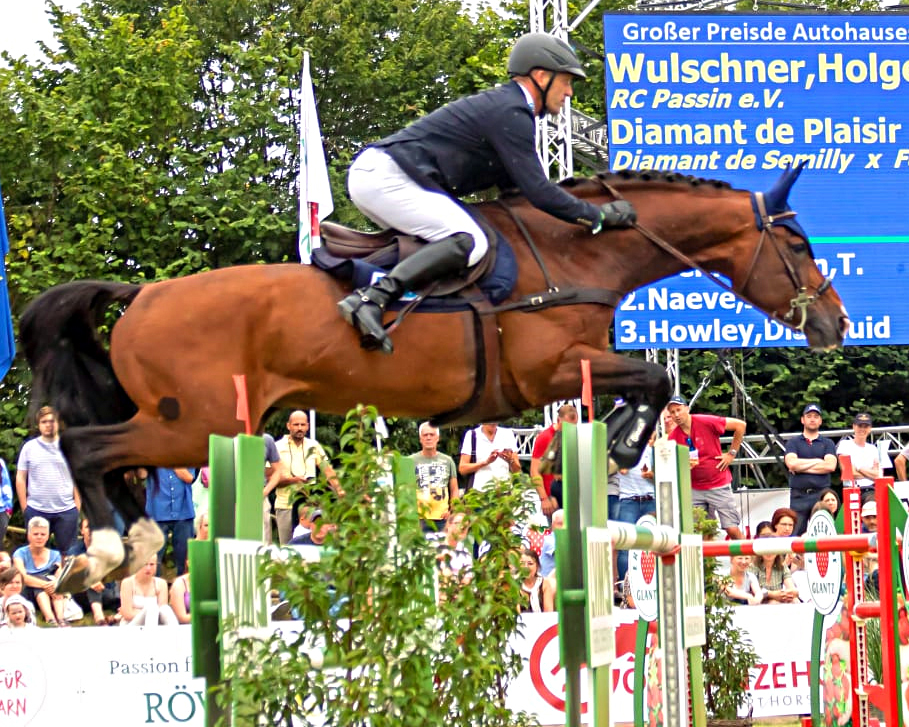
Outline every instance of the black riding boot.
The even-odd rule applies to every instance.
[[[459,233],[437,242],[429,243],[394,267],[391,272],[369,287],[356,290],[337,304],[342,317],[357,328],[361,334],[361,346],[368,350],[380,349],[385,353],[392,353],[393,345],[385,330],[382,321],[383,312],[389,304],[397,300],[407,291],[417,292],[435,280],[458,273],[466,267],[469,254],[473,247],[473,237],[466,233]]]

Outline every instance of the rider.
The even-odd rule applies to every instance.
[[[536,155],[534,118],[559,112],[566,98],[571,97],[573,78],[587,78],[576,55],[566,42],[544,33],[529,33],[518,39],[508,59],[508,72],[512,82],[455,101],[414,122],[401,131],[366,147],[351,164],[348,177],[349,197],[360,210],[377,224],[415,235],[430,242],[369,287],[356,290],[337,304],[342,316],[360,331],[362,347],[392,353],[393,346],[382,324],[382,312],[408,290],[417,291],[437,279],[457,274],[480,261],[487,250],[486,236],[459,198],[495,186],[505,188],[517,186],[532,205],[562,220],[588,227],[594,235],[609,227],[628,227],[636,221],[636,214],[629,202],[622,200],[598,206],[576,198],[548,180]]]

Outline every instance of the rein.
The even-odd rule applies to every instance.
[[[482,314],[489,315],[512,311],[533,311],[565,305],[594,304],[616,308],[623,296],[617,291],[600,288],[569,288],[561,289],[553,282],[545,263],[529,231],[514,209],[503,200],[499,199],[495,202],[505,210],[526,242],[544,278],[547,290],[542,292],[526,295],[517,301],[490,307],[484,310]]]
[[[791,324],[795,311],[799,310],[800,318],[798,325],[792,327],[803,333],[807,318],[807,309],[831,286],[832,278],[827,277],[817,290],[815,295],[808,295],[806,288],[801,282],[797,272],[781,249],[777,237],[773,234],[772,227],[781,221],[795,216],[796,212],[789,210],[774,216],[767,215],[763,192],[753,193],[761,219],[761,234],[742,286],[742,291],[746,290],[766,237],[773,242],[774,248],[784,265],[791,282],[797,292],[795,298],[790,299],[790,309],[783,317],[784,321]],[[697,270],[714,283],[723,289],[738,295],[737,291],[714,273],[707,270],[701,265],[650,230],[635,222],[633,228],[664,251],[681,262],[688,268]],[[597,176],[597,180],[617,201],[625,198],[613,187]]]

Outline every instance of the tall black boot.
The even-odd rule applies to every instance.
[[[466,233],[459,233],[436,242],[429,243],[393,268],[391,272],[369,287],[356,290],[337,304],[342,317],[358,329],[361,334],[361,346],[369,350],[380,349],[385,353],[393,353],[393,345],[382,324],[382,315],[387,306],[398,299],[407,291],[416,292],[438,279],[457,273],[464,269],[474,242],[472,236]]]

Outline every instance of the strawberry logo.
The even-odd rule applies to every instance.
[[[640,558],[641,571],[645,581],[649,585],[653,583],[656,567],[656,559],[654,553],[649,551],[643,551]]]
[[[816,563],[821,578],[826,577],[829,565],[829,552],[819,552],[815,554]]]

